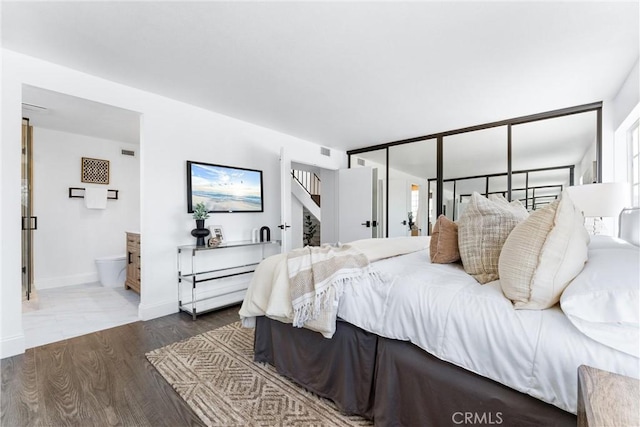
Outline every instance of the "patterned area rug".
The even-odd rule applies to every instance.
[[[305,390],[284,377],[280,376],[271,365],[253,362],[253,344],[254,330],[242,328],[238,322],[150,352],[145,355],[151,363],[196,413],[205,424],[212,426],[361,426],[372,424],[361,417],[341,415],[330,400],[321,398]]]

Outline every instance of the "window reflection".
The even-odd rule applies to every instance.
[[[455,221],[460,218],[473,191],[486,196],[491,192],[503,194],[507,189],[506,184],[503,188],[495,185],[501,181],[492,181],[491,178],[501,174],[506,177],[507,169],[507,126],[500,126],[492,128],[458,134],[445,137],[443,141],[443,176],[444,180],[443,201],[443,213],[449,218]]]
[[[417,234],[428,235],[440,212],[453,220],[459,219],[472,193],[477,192],[483,195],[497,194],[511,200],[519,200],[530,212],[556,200],[567,186],[599,181],[597,163],[601,136],[598,132],[602,103],[595,103],[536,115],[506,120],[499,123],[488,123],[486,128],[469,131],[465,129],[433,135],[431,139],[402,144],[392,143],[386,148],[358,154],[359,159],[352,158],[352,168],[371,162],[378,165],[379,194],[378,209],[384,232],[377,235],[391,237]],[[437,170],[437,140],[442,137],[442,170]],[[439,181],[442,185],[441,205],[437,206]],[[387,157],[389,162],[387,180],[385,175]],[[509,139],[511,143],[511,153],[509,157]]]
[[[567,186],[595,182],[597,178],[596,158],[597,128],[597,111],[590,111],[581,113],[516,125],[512,126],[512,141],[513,189],[518,191],[513,198],[521,199],[529,210],[540,208],[556,199]],[[517,171],[529,171],[516,174]],[[519,189],[524,189],[524,196]]]
[[[429,178],[437,177],[436,160],[436,151],[437,147],[436,140],[432,139],[389,147],[389,222],[388,226],[389,232],[389,237],[429,235],[430,213],[433,209],[433,205],[430,201],[429,192],[436,189],[429,187]]]

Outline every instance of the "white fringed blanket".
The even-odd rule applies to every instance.
[[[328,312],[336,305],[342,294],[344,284],[360,278],[366,274],[372,274],[367,257],[360,251],[349,245],[336,246],[324,245],[320,247],[308,246],[289,252],[287,256],[287,265],[290,291],[293,310],[293,327],[303,327],[308,321],[317,319],[321,310]]]
[[[288,254],[284,253],[265,258],[258,266],[253,276],[239,313],[244,327],[255,327],[255,317],[265,315],[273,319],[287,323],[293,323],[294,313],[288,269]],[[425,249],[429,246],[429,237],[400,237],[396,238],[366,239],[357,241],[342,246],[348,246],[353,250],[361,252],[369,263],[379,260]],[[319,310],[317,318],[304,322],[304,327],[321,333],[325,338],[331,338],[335,331],[336,318],[340,300],[340,295],[335,295],[335,287],[329,286],[327,292],[327,299],[336,303],[325,305],[324,309]],[[366,280],[370,275],[362,274],[359,280]],[[372,265],[367,268],[372,270]]]

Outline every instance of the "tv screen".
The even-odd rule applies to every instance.
[[[204,202],[209,212],[263,212],[263,194],[262,171],[250,169],[190,161],[187,161],[187,184],[188,212],[192,214],[194,205],[200,202]]]

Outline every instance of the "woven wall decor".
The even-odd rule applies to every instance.
[[[82,157],[82,168],[81,181],[86,183],[109,184],[109,161],[105,160]]]

